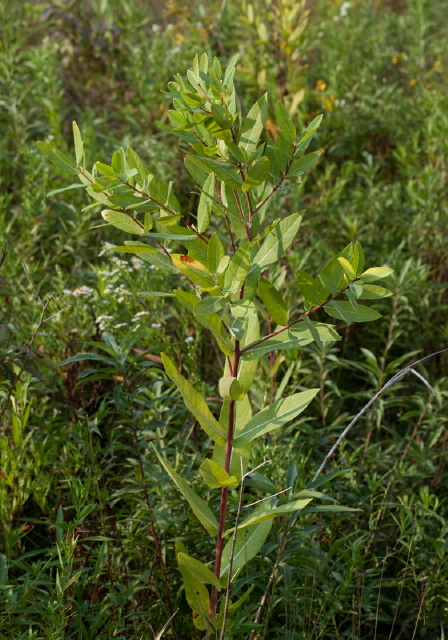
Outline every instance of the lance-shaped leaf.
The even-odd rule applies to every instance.
[[[73,160],[62,152],[54,148],[50,144],[40,141],[39,140],[36,144],[40,152],[49,160],[56,166],[63,171],[74,174],[78,174],[78,170]]]
[[[319,389],[311,389],[279,400],[257,413],[245,426],[233,441],[233,445],[237,447],[248,443],[257,437],[269,432],[282,426],[303,412],[319,391]]]
[[[237,377],[241,388],[244,393],[248,393],[256,373],[258,366],[258,358],[256,357],[250,360],[248,359],[241,359]],[[245,348],[246,346],[260,338],[260,327],[257,315],[251,315],[247,320],[246,329],[243,340],[240,345],[240,348]]]
[[[251,248],[250,243],[247,243],[240,247],[232,257],[225,273],[224,282],[224,289],[226,292],[233,293],[238,291],[242,286],[248,274],[250,266]]]
[[[250,169],[248,173],[242,186],[242,191],[247,191],[262,184],[266,179],[269,173],[270,165],[270,161],[265,155],[255,162],[255,163]]]
[[[205,564],[183,552],[179,552],[177,555],[177,560],[180,568],[184,568],[193,576],[199,580],[202,584],[212,584],[219,592],[221,589],[221,584],[218,579],[210,569]]]
[[[284,138],[290,142],[294,143],[296,139],[296,128],[289,115],[287,110],[281,102],[277,101],[275,109],[277,123]]]
[[[110,210],[103,210],[101,214],[104,220],[109,224],[118,228],[119,229],[131,234],[142,235],[144,231],[143,226],[138,223],[133,217],[120,211]]]
[[[380,279],[387,277],[393,273],[392,269],[384,267],[377,267],[375,268],[371,268],[367,270],[360,275],[360,281],[368,283]]]
[[[200,465],[199,471],[207,486],[214,488],[226,487],[229,488],[235,488],[239,485],[236,476],[232,476],[213,460],[207,459]]]
[[[83,143],[80,131],[77,124],[74,120],[72,124],[74,141],[75,152],[76,164],[79,165],[83,164],[84,152]]]
[[[267,94],[265,94],[252,107],[243,122],[239,136],[239,146],[245,151],[250,161],[256,152],[258,143],[260,139],[265,123],[267,112]]]
[[[177,268],[174,265],[169,255],[168,255],[161,251],[148,246],[148,245],[138,241],[126,241],[125,246],[113,247],[112,250],[121,252],[132,253],[136,255],[141,259],[161,269],[170,273],[179,273]]]
[[[300,227],[302,218],[300,213],[294,213],[283,220],[272,229],[266,236],[261,247],[256,254],[253,262],[262,270],[276,263],[281,256],[289,249]]]
[[[204,299],[196,303],[193,310],[195,315],[208,315],[215,312],[219,311],[225,307],[228,301],[222,296],[209,296]]]
[[[231,163],[206,157],[201,157],[200,162],[212,171],[227,185],[232,189],[237,189],[241,188],[242,181],[237,168]]]
[[[219,265],[222,259],[225,255],[225,252],[223,244],[216,233],[213,233],[208,244],[207,253],[207,262],[210,273],[216,274],[218,270]]]
[[[216,281],[213,275],[208,272],[205,266],[201,263],[188,256],[177,254],[171,254],[171,258],[174,264],[182,274],[189,278],[193,283],[203,288],[212,288],[216,286]]]
[[[324,306],[325,311],[332,317],[334,318],[343,320],[348,323],[355,322],[367,322],[375,320],[381,317],[381,314],[373,309],[362,305],[358,305],[356,310],[353,310],[352,304],[350,302],[338,301],[333,301]]]
[[[197,215],[198,215],[198,230],[201,234],[206,231],[209,225],[211,217],[215,192],[215,173],[210,173],[203,186],[202,189],[199,202]]]
[[[322,352],[323,350],[323,344],[321,340],[319,332],[315,325],[316,323],[312,321],[311,320],[308,316],[304,315],[303,320],[307,328],[311,334],[318,347]]]
[[[243,567],[253,558],[257,555],[264,544],[272,528],[273,520],[271,519],[260,522],[249,528],[245,528],[237,531],[235,546],[233,555],[231,580],[233,581],[236,576]],[[221,573],[221,581],[226,584],[230,568],[230,562],[233,543],[232,538],[227,542],[224,548],[222,556]]]
[[[186,599],[193,612],[193,622],[196,628],[204,631],[206,627],[210,603],[210,598],[209,593],[203,582],[189,571],[185,566],[185,564],[181,564],[178,559],[179,566],[183,579]],[[183,545],[176,541],[176,550],[177,560],[184,551],[178,552],[178,549],[186,550]]]
[[[171,466],[157,451],[154,446],[154,450],[161,464],[165,470],[189,504],[194,514],[211,536],[215,536],[218,529],[218,522],[216,518],[207,503],[192,490],[189,485]]]
[[[288,324],[288,314],[286,305],[280,294],[277,290],[274,285],[264,278],[260,278],[258,285],[258,292],[260,297],[265,305],[267,310],[273,321],[281,326],[284,326]]]
[[[174,364],[166,354],[162,353],[161,354],[166,373],[169,377],[178,387],[182,395],[185,404],[187,408],[193,415],[210,438],[219,444],[225,444],[226,440],[226,432],[210,411],[203,396],[192,387],[185,378],[178,373]]]
[[[272,506],[277,501],[273,500],[265,500],[260,507],[256,509],[253,513],[238,526],[238,531],[267,520],[271,520],[276,517],[304,509],[312,500],[314,498],[302,498],[277,507]],[[226,536],[233,532],[235,528],[233,528],[226,531],[224,535]]]
[[[321,152],[313,152],[302,157],[294,159],[288,172],[288,178],[296,177],[302,175],[308,171],[317,161],[321,155]]]
[[[394,294],[391,291],[385,288],[375,285],[363,284],[361,288],[361,292],[358,297],[365,300],[368,299],[380,299],[388,297]]]
[[[314,339],[308,328],[302,325],[298,325],[286,330],[271,338],[253,346],[248,345],[248,350],[242,354],[242,358],[246,360],[256,359],[273,350],[287,350],[300,348],[311,343]],[[314,327],[318,331],[321,342],[332,342],[340,339],[340,337],[331,325],[320,323],[314,323]]]

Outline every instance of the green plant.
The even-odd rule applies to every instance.
[[[340,339],[334,326],[317,320],[321,311],[346,324],[376,320],[381,314],[357,301],[389,297],[390,291],[370,283],[390,275],[390,268],[364,269],[364,253],[358,241],[349,245],[326,264],[316,277],[300,269],[295,273],[304,302],[304,310],[290,309],[272,281],[299,230],[302,216],[296,212],[272,221],[268,207],[277,194],[300,183],[300,177],[319,160],[319,152],[304,154],[322,120],[319,115],[297,139],[295,126],[280,101],[274,106],[280,133],[275,140],[266,142],[264,130],[268,104],[264,94],[243,117],[233,82],[236,55],[222,73],[219,60],[196,56],[186,78],[179,76],[168,87],[175,108],[168,113],[173,124],[164,127],[193,149],[186,152],[185,165],[198,186],[195,215],[183,213],[172,188],[149,171],[132,147],[115,152],[110,165],[96,161],[91,171],[87,170],[81,133],[74,122],[75,161],[45,142],[37,143],[41,151],[60,169],[78,176],[95,203],[107,208],[101,212],[105,223],[138,237],[112,249],[134,255],[181,279],[191,290],[175,289],[171,292],[152,292],[156,296],[171,296],[191,315],[194,322],[211,331],[221,354],[222,374],[218,385],[223,407],[217,420],[205,399],[179,371],[166,352],[161,355],[167,375],[179,389],[186,406],[207,436],[206,446],[214,442],[214,454],[203,461],[198,472],[205,485],[202,498],[154,446],[155,455],[209,535],[216,540],[212,571],[205,563],[189,555],[185,546],[177,540],[176,555],[196,627],[206,632],[206,637],[231,637],[231,618],[248,597],[249,591],[231,605],[232,584],[247,562],[262,549],[276,517],[318,511],[320,507],[307,507],[313,499],[325,496],[311,487],[294,492],[294,477],[289,478],[286,503],[276,495],[256,496],[250,516],[242,517],[243,502],[249,500],[246,483],[254,469],[248,470],[254,440],[297,418],[316,396],[320,389],[309,389],[272,402],[253,415],[249,396],[261,357],[272,352],[295,349],[314,342],[321,351],[325,344]],[[186,254],[171,251],[169,245],[186,247]],[[345,509],[333,504],[335,511]]]

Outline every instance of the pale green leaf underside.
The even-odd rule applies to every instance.
[[[291,420],[301,413],[310,403],[319,391],[319,389],[311,389],[279,400],[267,407],[263,409],[251,419],[233,441],[233,445],[237,447],[248,443],[257,437],[278,428]]]

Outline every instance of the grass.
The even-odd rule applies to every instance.
[[[300,7],[294,24],[307,26],[287,44],[289,3],[242,2],[153,5],[117,2],[1,4],[1,79],[0,222],[7,254],[1,268],[2,378],[0,389],[0,638],[154,638],[175,609],[178,638],[196,638],[174,560],[173,541],[179,530],[190,552],[205,544],[200,531],[149,451],[148,443],[156,440],[177,469],[188,476],[205,444],[159,365],[158,351],[163,345],[199,377],[215,380],[208,338],[186,324],[178,307],[140,293],[169,286],[160,273],[141,262],[116,258],[104,245],[120,241],[120,232],[93,228],[98,217],[76,189],[47,199],[46,194],[67,184],[36,151],[35,140],[52,140],[70,153],[70,121],[76,117],[94,160],[104,157],[120,144],[131,144],[164,177],[179,176],[183,208],[194,208],[190,182],[175,144],[161,130],[169,103],[161,92],[174,73],[184,69],[192,53],[205,49],[225,59],[238,50],[241,56],[237,74],[244,105],[265,89],[294,106],[298,126],[323,110],[324,120],[317,144],[325,154],[300,189],[283,192],[272,212],[307,209],[301,240],[286,272],[277,274],[293,306],[301,303],[292,275],[297,268],[315,269],[335,250],[357,237],[371,260],[395,268],[389,284],[395,296],[375,306],[385,316],[372,326],[346,328],[343,342],[321,354],[312,349],[285,353],[271,366],[266,358],[253,399],[259,408],[271,397],[271,376],[277,392],[320,386],[320,398],[301,420],[258,448],[256,460],[272,459],[250,488],[269,486],[275,494],[296,473],[296,486],[307,484],[345,425],[386,381],[409,362],[447,346],[446,178],[447,168],[446,2],[423,0],[342,3],[326,0]],[[320,638],[385,639],[441,638],[447,614],[447,507],[443,488],[447,476],[446,401],[448,393],[446,355],[438,355],[418,369],[437,391],[436,399],[416,376],[403,379],[361,420],[340,449],[329,470],[343,470],[326,490],[343,504],[362,509],[351,516],[311,514],[290,531],[274,592],[268,600],[258,637],[313,640]],[[277,521],[262,555],[237,581],[236,592],[255,585],[231,637],[247,639],[280,544],[284,522]],[[171,601],[167,599],[157,555],[157,543],[162,546]],[[57,369],[63,359],[84,352],[94,356]]]

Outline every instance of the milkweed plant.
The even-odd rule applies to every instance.
[[[229,491],[242,496],[242,488],[250,470],[251,451],[254,441],[300,416],[320,390],[311,389],[280,398],[253,414],[250,392],[261,358],[270,352],[297,349],[314,342],[319,349],[340,338],[333,325],[315,320],[318,310],[343,323],[375,321],[381,314],[358,301],[384,298],[392,294],[385,288],[370,284],[391,274],[390,268],[365,268],[364,252],[357,241],[330,259],[316,276],[299,269],[294,275],[304,301],[301,314],[290,314],[286,301],[269,276],[282,262],[298,237],[303,212],[296,212],[273,220],[268,213],[276,194],[295,185],[318,160],[320,151],[306,152],[323,117],[318,115],[299,136],[287,109],[278,101],[274,107],[279,132],[274,141],[264,133],[269,101],[265,93],[244,116],[233,84],[237,57],[233,57],[224,72],[218,59],[195,56],[192,68],[167,85],[174,109],[167,111],[172,124],[161,127],[180,139],[187,169],[199,189],[195,217],[183,211],[170,181],[168,185],[150,171],[132,147],[114,152],[111,163],[96,162],[89,171],[79,127],[73,122],[75,160],[45,142],[37,143],[42,153],[60,169],[76,175],[94,202],[91,206],[101,205],[104,223],[115,227],[132,237],[112,250],[133,254],[168,274],[179,276],[179,287],[169,293],[193,320],[211,333],[222,355],[223,368],[218,387],[223,409],[215,416],[206,400],[182,374],[169,356],[161,353],[166,374],[178,388],[186,407],[214,445],[197,470],[204,487],[203,496],[194,491],[189,481],[177,473],[163,454],[154,447],[154,454],[205,530],[214,540],[214,558],[193,558],[181,542],[176,542],[175,553],[195,626],[209,637],[226,638],[226,627],[249,593],[232,603],[231,585],[246,564],[259,553],[270,532],[274,518],[286,514],[303,515],[312,500],[322,495],[313,488],[266,497],[253,506],[246,517],[241,518],[241,500],[229,500]]]

